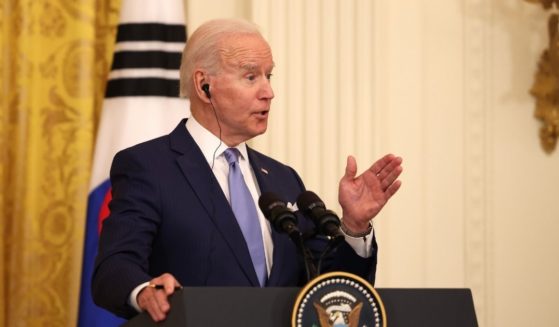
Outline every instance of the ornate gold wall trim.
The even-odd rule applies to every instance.
[[[550,153],[555,150],[559,133],[559,37],[558,28],[559,18],[557,11],[559,5],[559,0],[525,0],[529,2],[541,4],[546,11],[550,9],[556,11],[551,13],[548,20],[548,35],[549,39],[548,48],[544,49],[540,57],[533,84],[530,90],[536,101],[534,115],[541,123],[539,134],[541,145],[545,152]]]

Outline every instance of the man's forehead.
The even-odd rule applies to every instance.
[[[220,48],[220,52],[221,58],[224,62],[244,70],[254,70],[260,68],[260,66],[271,66],[266,68],[272,68],[274,64],[271,50],[267,42],[261,37],[257,35],[241,35],[225,38],[223,41]]]
[[[245,46],[249,44],[261,46],[269,48],[268,42],[260,34],[234,33],[224,34],[220,41],[222,48],[239,48]]]

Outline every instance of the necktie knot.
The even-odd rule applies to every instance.
[[[239,154],[239,150],[235,148],[229,148],[224,151],[225,160],[226,159],[229,165],[233,165],[233,164],[238,162],[240,153]]]

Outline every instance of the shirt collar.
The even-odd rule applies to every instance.
[[[186,121],[186,128],[194,140],[201,150],[210,167],[212,165],[214,154],[215,152],[215,158],[219,158],[228,147],[225,143],[221,142],[218,137],[217,137],[204,127],[192,116]],[[234,147],[238,149],[241,155],[240,160],[248,160],[248,153],[245,141],[244,142]]]

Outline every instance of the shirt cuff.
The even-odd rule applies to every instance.
[[[372,241],[374,233],[374,229],[371,229],[371,231],[368,235],[361,237],[354,237],[347,235],[342,229],[342,232],[345,236],[345,240],[354,250],[358,255],[364,258],[368,258],[372,256]]]
[[[150,282],[146,282],[142,284],[141,284],[134,289],[130,294],[128,301],[128,304],[133,307],[136,311],[141,312],[142,312],[142,310],[139,306],[137,302],[137,297],[140,292],[141,291],[150,284],[148,283]]]

